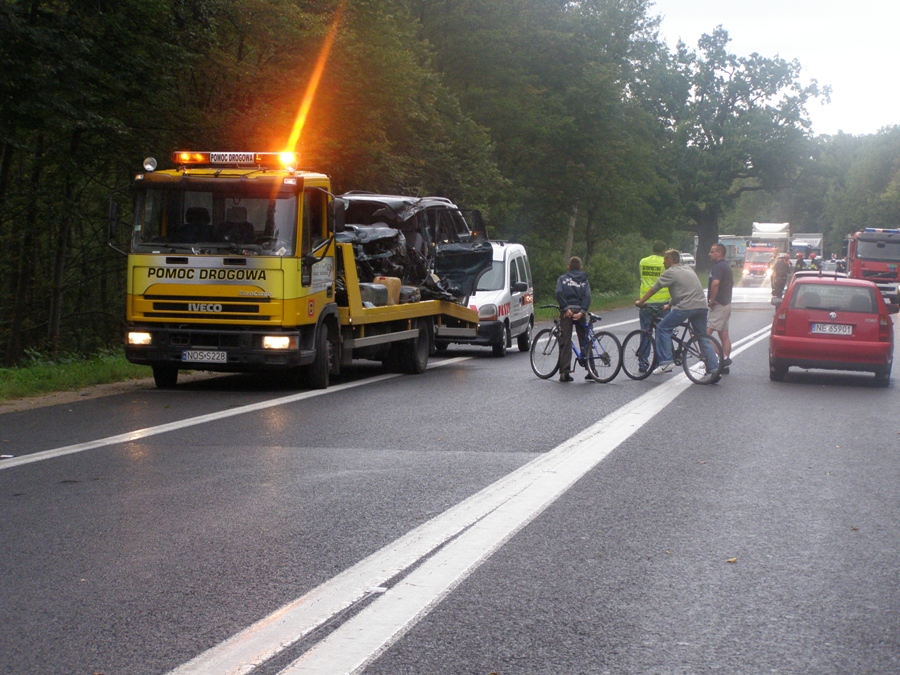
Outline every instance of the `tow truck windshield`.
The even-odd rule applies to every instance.
[[[246,255],[273,256],[294,255],[296,245],[297,198],[295,193],[249,192],[245,191],[231,192],[214,190],[159,189],[151,188],[138,192],[132,241],[133,253],[185,252],[216,254],[227,252]]]

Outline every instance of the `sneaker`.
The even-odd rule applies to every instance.
[[[587,381],[595,381],[593,376],[592,374],[588,372],[585,376],[584,380],[585,379]]]
[[[671,372],[673,369],[674,364],[671,362],[665,363],[660,365],[654,370],[652,374],[657,375],[665,374]]]
[[[732,363],[731,359],[727,357],[723,359],[722,364],[723,369],[727,369]]]
[[[699,379],[699,384],[709,384],[715,382],[714,375],[711,373],[707,373],[700,378]]]
[[[574,381],[574,378],[569,374],[567,373],[560,376],[560,382],[570,382]]]

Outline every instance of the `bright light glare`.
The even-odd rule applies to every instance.
[[[279,158],[283,166],[293,168],[297,166],[296,153],[288,151],[280,152]]]
[[[128,332],[127,337],[128,344],[133,345],[138,345],[147,346],[152,344],[152,335],[148,332]]]
[[[302,101],[290,137],[285,147],[293,149],[297,147],[308,113],[313,101],[326,64],[337,33],[337,29],[342,18],[345,2],[340,3],[319,56]]]
[[[263,336],[263,348],[268,349],[274,349],[283,350],[291,347],[291,338],[288,336]]]

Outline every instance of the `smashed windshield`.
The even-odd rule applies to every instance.
[[[132,250],[139,253],[177,251],[200,253],[214,253],[231,252],[246,255],[281,256],[293,255],[295,250],[297,198],[295,194],[253,191],[231,192],[219,190],[156,189],[152,188],[139,192],[136,206]]]

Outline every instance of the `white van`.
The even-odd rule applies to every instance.
[[[469,307],[478,312],[480,320],[476,339],[455,339],[454,342],[478,345],[491,346],[495,356],[505,356],[515,337],[520,351],[529,351],[534,320],[532,276],[525,248],[521,245],[502,241],[492,241],[493,255],[492,268],[483,274],[477,283],[476,292],[469,299]],[[441,351],[447,347],[448,341],[436,341],[436,348]]]

